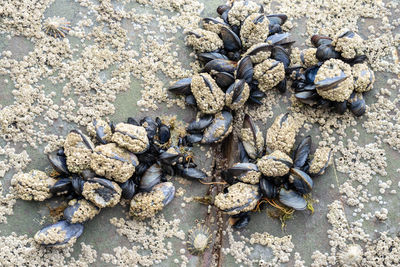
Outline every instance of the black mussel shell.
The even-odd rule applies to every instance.
[[[317,48],[322,45],[330,45],[332,43],[332,39],[331,38],[327,36],[318,35],[314,35],[311,37],[311,41],[314,46],[315,47]]]
[[[162,123],[159,127],[158,132],[158,138],[160,143],[163,144],[167,143],[169,140],[171,136],[170,132],[170,128],[167,126],[163,124]]]
[[[242,142],[239,139],[238,144],[239,158],[240,162],[245,163],[249,162],[250,160],[248,155],[244,147]]]
[[[50,192],[53,194],[57,194],[65,192],[65,193],[69,193],[72,189],[72,180],[69,178],[61,178],[50,188]]]
[[[182,177],[187,179],[194,180],[204,180],[206,177],[207,179],[207,174],[202,171],[195,168],[185,168],[184,166],[180,165],[178,165],[179,173]]]
[[[317,49],[316,55],[317,59],[321,61],[325,61],[331,59],[335,59],[340,58],[340,54],[336,51],[332,45],[328,45],[322,44],[324,45],[320,45]]]
[[[203,135],[202,142],[202,143],[209,144],[217,142],[221,140],[227,133],[231,128],[233,117],[231,113],[227,111],[223,111],[221,112],[222,118],[218,117],[215,117],[212,123],[208,126]]]
[[[68,175],[69,173],[67,166],[66,160],[66,156],[60,156],[56,153],[52,153],[47,156],[50,163],[54,169],[56,171],[61,174],[63,174]]]
[[[299,169],[293,168],[290,170],[291,174],[291,178],[293,179],[293,183],[294,187],[298,193],[302,194],[306,194],[310,193],[313,187],[313,181],[309,175],[301,170]]]
[[[121,196],[125,199],[132,199],[133,197],[137,192],[137,186],[132,179],[128,179],[127,181],[119,185],[121,186],[122,192]]]
[[[185,78],[178,81],[169,87],[168,90],[173,93],[183,95],[187,95],[191,94],[191,82],[192,78],[191,77],[189,78]]]
[[[224,27],[221,27],[220,35],[224,45],[224,49],[227,51],[232,51],[230,52],[238,51],[242,48],[242,44],[240,39],[237,35],[237,34],[227,27],[223,26]]]
[[[251,217],[250,217],[249,213],[245,212],[247,213],[241,213],[237,215],[233,215],[232,218],[237,218],[236,222],[233,225],[234,228],[236,229],[240,229],[244,228],[249,224],[250,220]]]
[[[266,178],[261,178],[260,180],[260,184],[259,184],[261,192],[262,192],[263,196],[268,197],[266,198],[272,199],[276,198],[278,195],[279,190],[277,186]]]
[[[366,109],[366,103],[363,97],[362,98],[362,94],[357,94],[353,92],[348,101],[347,102],[348,107],[353,114],[358,117],[362,116],[365,113]]]
[[[267,15],[268,20],[269,18],[270,24],[277,24],[282,25],[286,22],[288,18],[287,15],[283,14],[270,14],[272,15]]]
[[[141,125],[146,129],[147,135],[150,140],[152,140],[156,134],[158,129],[158,125],[156,121],[150,117],[146,116],[140,122]]]
[[[148,168],[143,175],[140,182],[139,189],[142,191],[150,192],[153,187],[161,181],[161,176],[162,178],[163,174],[161,167],[158,164],[154,164]]]
[[[220,16],[221,15],[225,12],[230,10],[230,6],[226,5],[221,5],[217,7],[217,12]]]
[[[253,78],[254,71],[253,66],[253,64],[250,58],[250,56],[247,56],[240,60],[240,61],[238,64],[236,76],[237,79],[243,79],[248,83],[250,83]]]
[[[197,55],[199,60],[206,64],[207,63],[212,60],[217,59],[229,59],[226,56],[217,52],[207,52],[205,53],[200,53]]]
[[[306,136],[299,144],[294,152],[293,160],[293,164],[294,168],[296,168],[301,169],[306,163],[311,149],[311,145],[312,141],[311,140],[311,136]]]
[[[196,99],[195,99],[194,95],[190,94],[191,95],[187,95],[185,98],[185,104],[189,106],[196,107],[197,105]]]
[[[225,72],[219,72],[214,75],[214,77],[215,81],[220,88],[224,90],[226,90],[230,85],[234,83],[235,79],[233,75],[229,73]]]
[[[204,71],[208,72],[206,73],[211,73],[212,71],[221,72],[227,72],[233,74],[236,68],[236,62],[234,61],[223,59],[216,59],[209,61],[204,67]]]
[[[186,130],[189,133],[199,133],[201,132],[211,124],[213,120],[213,116],[211,115],[205,115],[196,120],[191,122],[188,126]]]
[[[305,210],[307,206],[307,203],[303,196],[293,190],[288,190],[284,188],[281,188],[279,192],[279,201],[285,205],[292,208],[296,210]]]

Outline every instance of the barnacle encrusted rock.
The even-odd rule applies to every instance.
[[[196,75],[192,77],[191,90],[195,98],[198,107],[203,113],[208,114],[214,114],[222,110],[225,104],[225,96],[224,92],[220,89],[214,80],[210,75],[206,73],[201,73],[203,74]]]
[[[331,59],[324,62],[316,74],[314,83],[316,84],[317,91],[320,96],[326,99],[333,101],[342,102],[349,98],[354,88],[353,83],[353,79],[351,67],[346,63],[338,59]],[[332,85],[325,86],[324,84],[338,77],[347,77],[342,81]]]
[[[66,159],[68,170],[73,173],[79,173],[85,170],[90,168],[90,163],[92,152],[92,148],[94,148],[94,145],[88,137],[80,132],[76,131],[71,131],[67,136],[64,145],[64,152],[66,156],[67,160]]]
[[[361,93],[364,92],[371,90],[375,81],[374,71],[370,70],[367,64],[361,63],[360,64],[356,64],[352,66],[352,72],[354,80],[354,90]]]
[[[89,134],[91,136],[95,138],[97,135],[97,131],[104,135],[102,135],[101,139],[105,141],[110,143],[112,135],[112,131],[110,125],[105,121],[100,119],[96,119],[98,120],[94,120],[91,124],[90,122],[87,127],[87,131]]]
[[[121,147],[125,148],[133,153],[139,154],[144,152],[148,149],[149,145],[149,141],[147,135],[146,129],[142,126],[138,126],[126,123],[118,123],[115,127],[114,133],[112,137],[112,142],[117,143]]]
[[[69,208],[72,209],[72,212],[68,214],[68,218],[64,218],[69,222],[74,224],[77,223],[82,223],[92,219],[100,212],[100,209],[94,205],[90,202],[84,199],[79,199],[81,200],[72,199],[74,200],[69,201],[67,209]],[[64,213],[64,217],[66,217],[65,214],[65,210]]]
[[[261,197],[258,188],[258,186],[252,185],[247,184],[239,182],[230,186],[227,188],[228,192],[226,193],[222,192],[218,194],[215,198],[214,204],[220,209],[230,215],[233,215],[252,210],[254,209],[260,197]]]
[[[223,47],[223,42],[215,32],[210,31],[202,29],[197,29],[193,30],[187,34],[186,39],[186,43],[191,46],[198,52],[208,52],[217,50]]]
[[[165,197],[164,193],[160,190],[154,190],[150,192],[140,192],[134,196],[130,203],[130,215],[137,218],[142,220],[144,219],[153,217],[156,213],[162,210],[164,206],[163,201]]]
[[[119,147],[114,143],[110,143],[105,145],[100,145],[96,147],[93,154],[92,153],[91,167],[95,172],[95,173],[99,175],[122,183],[128,180],[132,176],[135,171],[135,167],[139,164],[137,157],[132,153],[124,149]]]
[[[229,24],[233,25],[240,26],[243,21],[251,14],[254,13],[259,12],[261,7],[255,2],[245,0],[247,1],[234,1],[231,8],[228,13],[228,18]]]
[[[279,84],[285,77],[285,72],[283,63],[272,59],[268,59],[259,64],[254,67],[254,77],[259,83],[259,89],[264,92],[271,89],[275,86]]]
[[[269,22],[268,18],[264,15],[259,13],[254,13],[247,17],[244,22],[240,30],[240,36],[243,46],[243,47],[247,48],[258,43],[264,42],[267,38],[269,34]]]
[[[322,175],[325,171],[326,167],[330,165],[332,162],[332,156],[331,158],[332,149],[328,147],[318,147],[314,154],[314,157],[310,165],[309,169],[309,173],[311,174],[315,174]]]
[[[27,173],[19,173],[14,175],[10,183],[20,199],[27,200],[43,201],[47,199],[53,196],[50,192],[50,187],[54,185],[58,181],[48,176],[45,172],[38,170],[32,170]]]
[[[266,147],[273,151],[275,150],[279,150],[286,153],[289,153],[293,146],[298,129],[301,127],[300,122],[294,120],[292,116],[288,114],[280,114],[275,120],[271,126],[267,131],[266,138]]]
[[[336,51],[340,52],[342,57],[347,59],[351,59],[359,55],[363,46],[363,39],[357,34],[346,29],[342,30],[344,31],[339,32],[339,33],[334,39],[332,43],[332,44],[335,48]]]
[[[286,175],[288,173],[293,162],[291,158],[286,154],[281,151],[277,150],[272,153],[268,155],[266,155],[259,160],[258,159],[257,165],[258,169],[266,176],[277,177]]]
[[[118,184],[114,182],[110,181],[112,183],[113,189],[107,187],[102,184],[95,182],[84,182],[82,194],[86,199],[90,201],[94,204],[99,208],[112,207],[119,203],[121,196],[122,191]]]

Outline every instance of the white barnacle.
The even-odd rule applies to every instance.
[[[209,244],[211,241],[211,235],[208,227],[199,224],[193,229],[189,230],[187,244],[189,252],[195,255],[201,254],[202,253],[208,248]]]
[[[63,17],[58,17],[54,16],[56,17],[51,17],[47,18],[44,22],[43,31],[44,29],[45,33],[56,38],[64,38],[68,33],[71,29],[70,26],[70,22],[69,22]]]

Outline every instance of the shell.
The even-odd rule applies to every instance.
[[[132,153],[124,149],[119,147],[114,143],[110,143],[105,145],[100,145],[95,148],[90,165],[97,175],[105,177],[108,179],[123,183],[129,179],[133,175],[135,171],[135,167],[139,164],[137,157]]]
[[[198,52],[211,52],[219,49],[223,47],[223,42],[215,32],[205,30],[201,29],[196,29],[187,33],[187,35],[185,39],[187,44],[191,46]]]
[[[130,215],[135,217],[139,219],[144,219],[152,217],[158,212],[171,202],[174,197],[175,193],[175,188],[171,182],[165,182],[155,185],[151,192],[143,192],[136,194],[133,198],[130,203]]]
[[[263,157],[257,162],[257,166],[261,173],[266,176],[272,177],[276,177],[283,176],[289,173],[289,171],[293,163],[292,159],[289,156],[282,152],[278,150],[277,150],[272,153]]]
[[[220,209],[224,212],[230,215],[234,215],[243,212],[250,211],[254,209],[258,201],[261,197],[258,187],[259,186],[251,185],[239,182],[230,186],[226,188],[224,192],[219,193],[215,198],[214,204]]]
[[[237,80],[227,89],[226,94],[226,106],[233,110],[236,110],[242,107],[246,102],[248,98],[250,93],[250,89],[247,83],[243,79],[241,80]]]
[[[115,142],[119,146],[128,150],[133,153],[138,154],[144,153],[149,147],[149,143],[148,134],[145,128],[141,126],[136,126],[131,124],[123,123],[118,123],[115,127],[114,133],[112,137],[112,142]]]
[[[34,239],[37,243],[43,246],[49,247],[60,248],[68,247],[72,246],[83,232],[83,225],[79,223],[75,224],[71,224],[64,220],[62,220],[54,224],[46,226],[35,234]]]
[[[299,128],[301,127],[301,124],[293,118],[294,117],[287,113],[286,114],[282,114],[277,117],[267,132],[266,138],[266,142],[267,150],[269,149],[273,151],[275,150],[279,150],[288,154],[291,150],[295,142],[295,138]]]
[[[153,187],[160,182],[163,175],[161,167],[156,163],[155,163],[146,170],[142,177],[140,182],[139,189],[143,191],[150,192]]]
[[[309,175],[301,170],[294,168],[293,167],[290,171],[289,181],[292,182],[294,187],[298,193],[302,194],[306,194],[310,193],[313,187],[313,181]]]
[[[328,147],[320,147],[315,151],[313,160],[311,162],[309,170],[309,173],[313,175],[323,175],[327,167],[331,164],[332,164],[332,149]]]
[[[47,155],[48,159],[54,170],[61,174],[69,175],[69,171],[67,165],[67,160],[65,155],[59,155],[55,152],[52,153]]]
[[[351,67],[347,64],[340,60],[336,59],[331,59],[325,62],[319,69],[315,78],[314,84],[315,83],[318,94],[324,98],[333,101],[341,102],[349,98],[354,88],[353,83],[353,79]]]
[[[93,178],[84,182],[83,185],[82,194],[86,199],[90,201],[94,204],[99,208],[112,207],[119,203],[122,191],[118,184],[109,180],[100,178]]]
[[[264,140],[262,132],[259,129],[255,124],[252,119],[248,114],[245,114],[245,117],[244,117],[242,129],[240,131],[240,135],[239,137],[249,157],[253,159],[259,158],[262,154],[264,149]]]
[[[65,220],[72,224],[77,223],[83,223],[94,218],[100,211],[100,209],[88,201],[84,199],[77,200],[75,199],[71,200],[68,204],[69,206],[65,209],[63,214]]]
[[[88,133],[93,137],[95,137],[98,142],[102,144],[105,144],[111,141],[112,133],[112,132],[111,128],[109,124],[103,120],[99,119],[94,119],[93,122],[88,125],[87,128]]]
[[[66,36],[71,29],[70,26],[70,22],[69,22],[63,17],[58,17],[54,16],[56,17],[51,17],[46,19],[44,22],[43,31],[44,29],[45,33],[56,38],[62,38],[66,37]]]
[[[256,164],[252,163],[237,163],[227,170],[228,175],[232,176],[233,179],[246,183],[253,184],[258,184],[260,180],[262,174],[259,171]]]
[[[211,234],[208,227],[204,225],[199,224],[194,228],[190,230],[189,229],[188,235],[187,246],[190,253],[194,255],[198,255],[204,253],[204,251],[208,248],[211,241]]]
[[[64,151],[67,158],[67,162],[68,170],[73,173],[81,173],[83,170],[90,169],[90,165],[91,157],[94,147],[94,145],[90,139],[79,130],[72,130],[67,136],[64,145]]]
[[[213,121],[210,125],[211,126],[207,127],[205,131],[201,142],[207,144],[215,143],[221,141],[232,132],[232,122],[233,118],[231,113],[227,111],[223,111],[220,113],[216,114]]]
[[[212,78],[209,74],[204,73],[197,75],[193,76],[192,80],[191,89],[192,87],[192,92],[196,99],[197,106],[203,113],[208,114],[214,114],[222,110],[224,106],[225,102],[225,96],[224,92],[220,89]]]
[[[53,196],[50,190],[56,183],[58,181],[50,177],[42,171],[38,170],[32,170],[27,173],[20,173],[16,174],[12,177],[11,184],[18,197],[24,200],[28,200],[43,201]]]
[[[263,14],[255,13],[248,16],[241,27],[240,33],[240,37],[244,47],[248,48],[255,44],[263,42],[266,40],[269,34],[269,26],[270,22],[268,18]]]
[[[262,62],[254,67],[254,79],[259,82],[259,89],[264,92],[268,91],[280,83],[285,77],[285,72],[284,65],[282,62],[272,59],[267,59]]]
[[[305,210],[307,206],[307,202],[306,201],[301,195],[296,192],[292,190],[287,190],[283,188],[282,187],[279,193],[279,201],[285,205],[292,208],[296,210]]]

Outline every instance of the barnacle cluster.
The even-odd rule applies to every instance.
[[[360,116],[364,114],[366,109],[365,101],[363,97],[364,93],[372,89],[375,80],[374,73],[364,61],[367,59],[362,53],[361,49],[363,40],[359,35],[349,30],[345,29],[337,34],[334,38],[318,35],[312,36],[311,41],[315,47],[306,49],[296,54],[297,60],[301,66],[296,68],[295,79],[292,85],[295,92],[295,96],[300,102],[317,107],[333,107],[339,114],[343,114],[348,108],[355,116]]]
[[[261,203],[267,203],[281,210],[284,215],[290,214],[297,210],[305,210],[308,206],[308,197],[313,187],[313,178],[324,173],[327,167],[331,164],[332,152],[330,148],[324,147],[318,147],[313,156],[311,154],[311,137],[308,136],[301,140],[297,147],[293,150],[297,132],[300,127],[291,115],[287,113],[278,116],[266,133],[266,140],[249,115],[245,115],[243,126],[240,136],[241,140],[239,144],[240,161],[222,173],[222,177],[229,185],[215,197],[214,204],[225,213],[232,216],[234,227],[239,228],[245,227],[250,221],[250,212],[259,208]]]
[[[202,72],[196,74],[192,77],[183,79],[170,86],[169,91],[177,94],[184,95],[187,104],[197,107],[200,113],[198,117],[201,122],[194,122],[187,138],[188,143],[194,143],[199,142],[207,144],[220,142],[231,132],[232,116],[233,112],[241,108],[247,103],[261,104],[261,99],[265,96],[265,92],[273,88],[277,88],[284,93],[286,89],[286,80],[285,69],[291,64],[288,49],[293,42],[288,40],[289,33],[283,31],[282,26],[287,21],[287,16],[283,14],[265,15],[263,6],[252,1],[233,1],[231,5],[222,5],[217,8],[220,18],[203,18],[203,29],[195,29],[187,32],[186,43],[193,47],[203,68]]]
[[[139,122],[132,118],[127,121],[116,124],[110,124],[102,120],[95,120],[87,126],[87,130],[91,138],[78,130],[72,130],[66,137],[63,147],[47,156],[54,170],[51,174],[38,170],[32,170],[27,173],[18,173],[13,177],[11,182],[15,193],[23,200],[30,200],[43,201],[57,195],[65,196],[68,204],[63,213],[63,219],[54,224],[47,226],[38,232],[35,236],[35,240],[41,245],[55,247],[71,246],[83,232],[83,223],[93,218],[104,208],[116,206],[123,199],[130,200],[130,215],[139,219],[145,219],[153,216],[171,202],[175,194],[175,188],[173,184],[167,181],[166,176],[176,174],[188,179],[201,180],[206,178],[206,174],[196,168],[188,148],[182,145],[182,138],[171,138],[171,127],[165,124],[158,118],[154,121],[151,117],[146,117]]]

